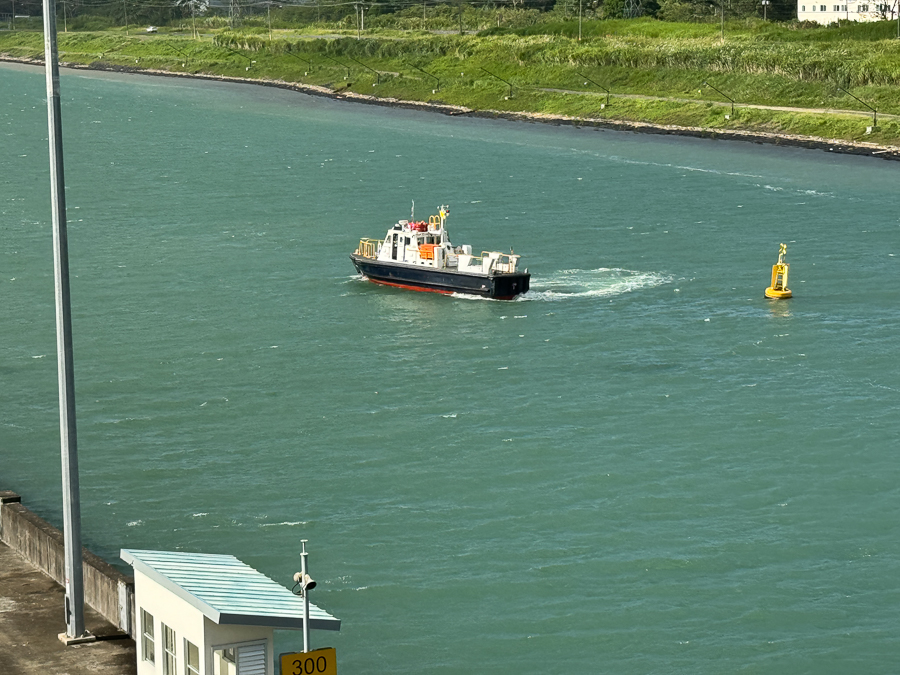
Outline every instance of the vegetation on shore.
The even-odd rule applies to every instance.
[[[273,80],[316,85],[386,98],[447,103],[482,110],[540,113],[671,125],[795,134],[900,146],[900,98],[895,94],[900,80],[900,40],[891,37],[897,27],[888,22],[803,29],[791,24],[774,24],[752,19],[725,24],[725,39],[721,40],[719,24],[673,23],[644,18],[582,22],[582,41],[571,35],[572,22],[546,22],[529,27],[490,29],[479,34],[457,35],[378,28],[359,33],[332,25],[325,30],[214,27],[206,21],[197,35],[177,25],[154,34],[117,30],[59,33],[60,58],[63,62]],[[35,31],[0,32],[0,53],[21,58],[43,58],[42,34]],[[856,114],[751,108],[747,105],[860,111]],[[733,114],[729,98],[737,101]],[[871,108],[878,110],[877,126]]]

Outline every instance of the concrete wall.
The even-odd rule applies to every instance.
[[[64,586],[65,572],[63,533],[30,511],[22,505],[20,496],[11,491],[0,491],[0,540],[27,559],[34,566]],[[134,580],[86,549],[82,549],[85,603],[95,610],[114,625],[134,638]]]

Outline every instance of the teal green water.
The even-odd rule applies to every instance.
[[[62,81],[84,542],[112,560],[124,546],[231,553],[287,585],[299,565],[299,539],[309,539],[316,602],[343,620],[341,634],[314,633],[314,646],[336,646],[341,673],[895,673],[900,662],[900,502],[898,345],[900,236],[897,163],[808,151],[457,118],[358,106],[259,87],[66,72]],[[0,91],[0,487],[20,491],[30,507],[58,524],[61,511],[46,116],[42,70],[2,65]],[[394,220],[407,217],[412,198],[419,218],[448,203],[452,240],[481,250],[515,248],[532,272],[532,291],[516,302],[473,300],[376,287],[357,278],[348,257],[361,237],[381,237]],[[794,299],[779,304],[762,298],[781,241],[787,243]],[[278,648],[295,649],[300,635],[285,633]]]

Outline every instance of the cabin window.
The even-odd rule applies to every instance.
[[[142,635],[141,639],[142,651],[142,659],[151,663],[155,663],[155,648],[154,625],[154,617],[145,610],[141,609],[141,629]]]
[[[821,11],[826,11],[826,7],[825,5],[821,5],[820,8]]]

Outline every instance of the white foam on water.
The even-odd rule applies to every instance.
[[[525,301],[559,301],[577,298],[606,298],[643,289],[656,287],[673,281],[673,277],[662,273],[644,272],[615,268],[601,268],[593,270],[572,269],[560,271],[548,277],[533,277],[530,291],[518,299]]]
[[[464,293],[457,293],[455,292],[450,294],[450,297],[458,299],[479,301],[502,302],[496,299],[482,296],[473,295]]]

